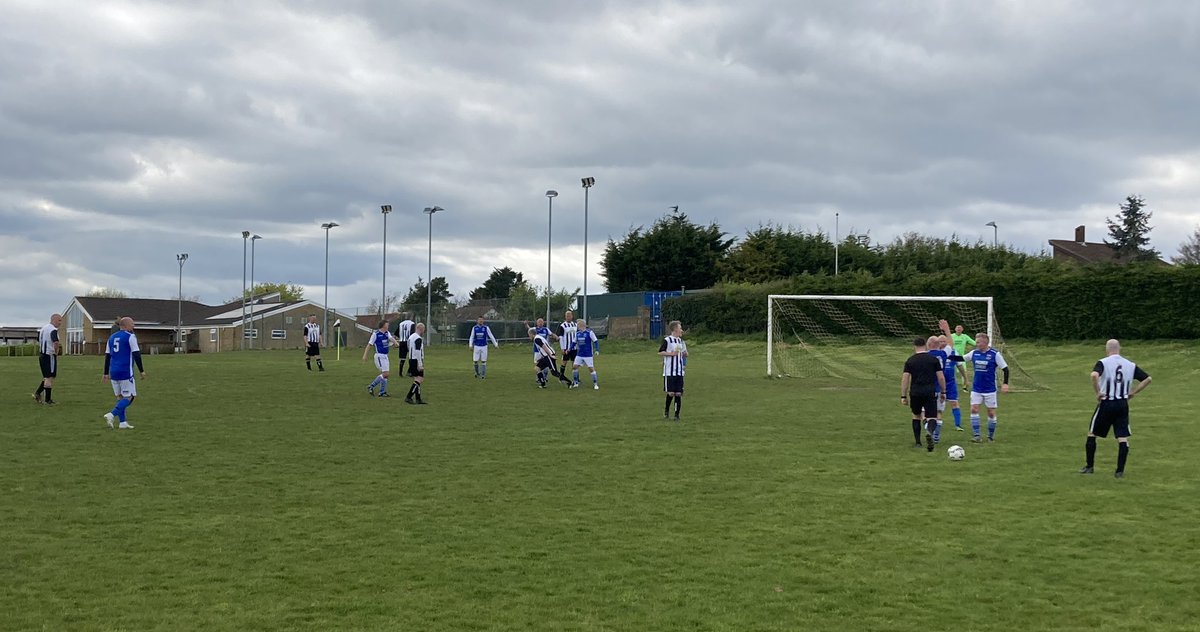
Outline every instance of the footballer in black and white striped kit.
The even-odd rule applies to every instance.
[[[315,357],[319,371],[324,371],[323,365],[320,353],[320,348],[323,341],[321,331],[321,327],[316,321],[316,315],[309,315],[308,322],[304,324],[304,336],[306,343],[306,365],[308,370],[312,371],[312,360]]]
[[[578,354],[576,335],[579,330],[574,318],[573,311],[567,310],[564,315],[564,321],[558,326],[556,334],[559,340],[561,355],[561,362],[560,373],[565,374],[568,367],[573,366],[574,361]]]
[[[405,362],[409,357],[410,348],[409,341],[414,332],[416,323],[404,313],[404,318],[397,325],[393,333],[398,341],[397,347],[398,355],[400,361],[398,369],[399,373],[403,375],[405,371]]]
[[[50,317],[50,321],[39,330],[38,338],[39,354],[39,363],[41,371],[42,379],[32,398],[38,403],[42,403],[54,406],[55,402],[52,397],[52,388],[57,372],[57,358],[60,352],[60,346],[58,330],[62,319],[61,315],[56,313]]]
[[[1106,356],[1096,363],[1091,374],[1091,379],[1098,403],[1092,418],[1085,446],[1086,464],[1079,472],[1083,474],[1094,473],[1094,460],[1096,449],[1096,437],[1107,437],[1111,429],[1118,442],[1117,466],[1113,476],[1123,478],[1129,450],[1128,440],[1130,432],[1128,401],[1151,383],[1151,377],[1142,368],[1120,355],[1120,343],[1115,338],[1106,342]]]
[[[422,387],[425,376],[424,367],[424,342],[423,335],[425,331],[425,323],[416,323],[414,332],[408,337],[409,366],[408,375],[413,378],[413,382],[404,401],[409,404],[426,404],[422,397]]]
[[[658,353],[663,359],[663,368],[664,390],[666,397],[664,408],[664,419],[669,418],[671,405],[674,402],[674,420],[680,420],[681,401],[684,390],[684,378],[688,353],[686,345],[682,339],[682,326],[680,321],[671,321],[668,325],[668,335],[663,339]]]

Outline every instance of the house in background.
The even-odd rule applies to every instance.
[[[187,352],[206,353],[237,350],[243,347],[243,336],[246,348],[265,349],[301,349],[305,347],[303,327],[309,314],[316,314],[319,322],[324,316],[324,308],[311,300],[281,301],[278,292],[254,297],[246,306],[244,321],[242,301],[213,306],[190,301],[167,299],[74,297],[63,312],[64,352],[70,354],[100,354],[105,340],[116,328],[115,321],[124,316],[133,317],[140,347],[147,353],[172,353],[175,348],[175,332],[182,318],[183,346]],[[330,326],[326,334],[327,347],[333,345],[333,323],[340,320],[343,346],[364,346],[371,330],[356,324],[353,316],[330,309],[328,317]]]
[[[1129,263],[1129,260],[1120,256],[1115,248],[1103,242],[1087,242],[1085,236],[1085,226],[1076,226],[1074,240],[1049,239],[1049,243],[1052,249],[1052,259],[1080,263]],[[1168,263],[1159,259],[1163,265],[1169,265]]]

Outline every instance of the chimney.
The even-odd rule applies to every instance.
[[[1075,241],[1081,244],[1085,242],[1085,226],[1081,225],[1075,228]]]

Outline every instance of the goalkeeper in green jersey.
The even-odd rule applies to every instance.
[[[963,333],[965,328],[961,325],[957,325],[953,334],[950,336],[955,353],[955,355],[961,356],[965,353],[967,345],[976,346],[976,341],[970,335]]]

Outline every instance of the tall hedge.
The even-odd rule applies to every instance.
[[[772,294],[951,295],[993,296],[1001,329],[1007,338],[1100,339],[1112,337],[1146,339],[1200,337],[1200,266],[1164,266],[1157,264],[1074,266],[1048,261],[1013,269],[992,272],[979,268],[933,273],[894,272],[884,277],[858,272],[833,277],[825,274],[800,275],[788,280],[754,285],[726,285],[664,302],[664,320],[682,320],[689,329],[725,333],[756,333],[766,331],[766,296]]]

